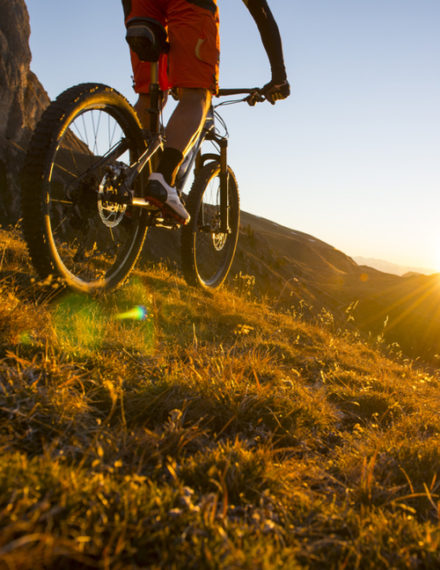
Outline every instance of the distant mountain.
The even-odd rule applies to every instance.
[[[353,258],[359,265],[366,265],[377,269],[384,272],[402,276],[406,274],[419,274],[430,275],[437,272],[433,269],[421,267],[404,266],[386,261],[381,259],[361,257],[362,256],[357,256]]]
[[[277,306],[286,308],[301,306],[302,315],[316,320],[325,309],[334,315],[335,323],[346,323],[348,316],[363,331],[391,342],[397,342],[404,352],[414,357],[420,356],[436,365],[440,362],[440,274],[427,275],[407,272],[402,276],[382,271],[367,265],[360,265],[345,254],[316,238],[243,212],[240,238],[236,261],[233,269],[247,272],[256,276],[256,290],[273,298]],[[355,307],[355,310],[347,312],[347,307]]]

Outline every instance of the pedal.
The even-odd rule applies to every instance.
[[[137,197],[133,197],[131,201],[131,205],[137,207],[147,208],[148,209],[152,209],[151,206],[153,205],[151,201],[144,198]]]
[[[166,223],[171,224],[171,223],[175,225],[177,223],[179,227],[184,225],[188,222],[179,216],[170,208],[165,204],[157,199],[148,197],[147,199],[149,203],[154,205],[160,210]]]
[[[177,230],[181,228],[183,224],[180,224],[172,220],[168,220],[162,219],[163,220],[158,219],[154,225],[154,227],[158,228],[162,228],[172,230]]]
[[[155,211],[151,211],[149,219],[147,223],[149,227],[159,228],[163,228],[173,230],[180,229],[182,225],[175,220],[171,218],[167,218],[163,216],[163,212],[156,209]]]
[[[189,220],[185,220],[179,216],[165,204],[154,198],[146,197],[148,198],[133,197],[131,203],[132,206],[145,208],[152,213],[159,212],[162,214],[161,223],[166,224],[160,226],[156,223],[157,227],[179,228],[189,222]],[[158,217],[156,218],[155,222],[160,222]]]

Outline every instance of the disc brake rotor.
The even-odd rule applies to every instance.
[[[97,205],[100,218],[105,226],[111,228],[116,227],[123,219],[127,208],[127,204],[121,204],[111,201],[102,199],[102,194],[107,196],[111,195],[117,197],[118,195],[118,190],[125,166],[117,164],[110,166],[107,168],[103,178],[99,185]]]
[[[227,238],[227,234],[225,233],[212,233],[212,241],[214,249],[218,251],[221,251],[225,245]]]

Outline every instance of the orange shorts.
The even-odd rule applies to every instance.
[[[216,0],[124,0],[124,4],[126,20],[136,17],[144,17],[156,19],[167,29],[170,45],[170,50],[168,54],[162,54],[159,64],[160,86],[163,91],[174,87],[205,88],[217,93],[218,86],[220,40],[219,36],[219,21]],[[137,93],[145,93],[149,92],[150,74],[150,64],[146,62],[141,62],[135,53],[131,52],[131,58],[134,76],[134,88]]]

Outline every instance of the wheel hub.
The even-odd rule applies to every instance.
[[[98,194],[98,199],[97,203],[98,207],[98,212],[101,220],[106,227],[112,228],[117,226],[123,220],[128,205],[111,201],[107,199],[103,201],[102,196],[104,195],[108,196],[111,195],[115,197],[115,199],[119,196],[118,189],[120,187],[126,165],[121,164],[116,164],[108,167],[99,185]]]
[[[216,232],[212,234],[212,240],[213,246],[216,251],[221,251],[225,245],[227,237],[227,233],[225,233]]]

